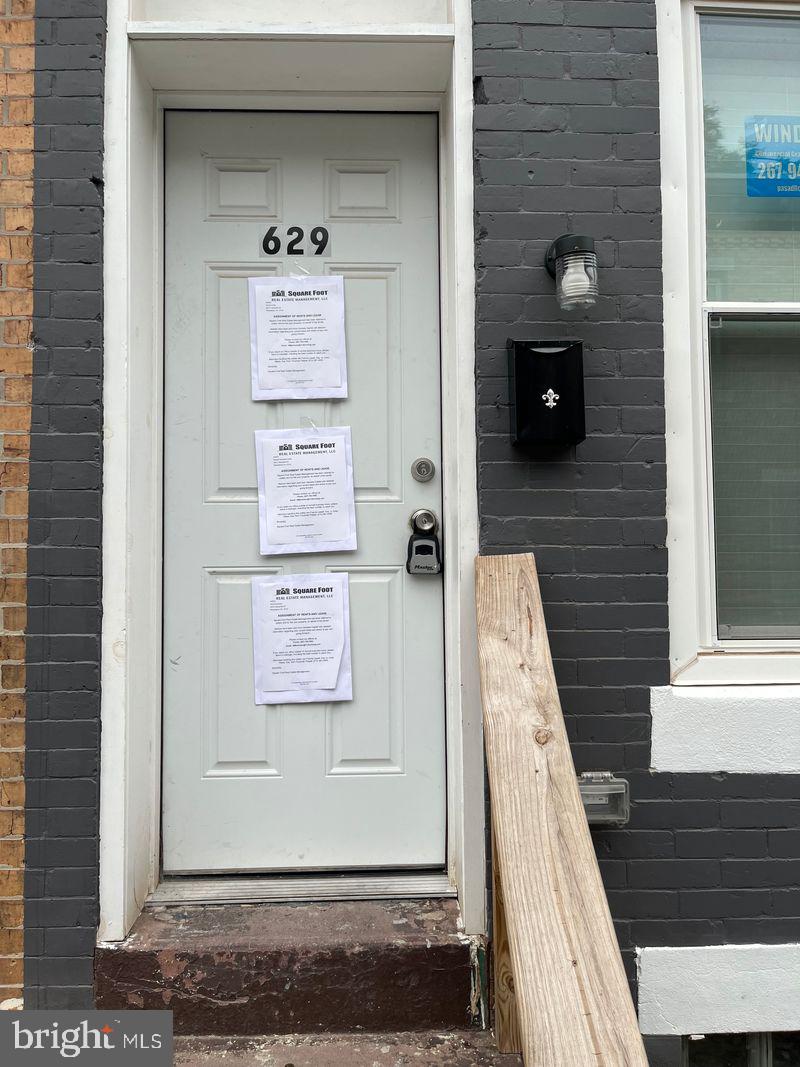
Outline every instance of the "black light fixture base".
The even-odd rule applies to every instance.
[[[556,274],[556,259],[570,252],[580,252],[595,253],[595,243],[593,238],[579,235],[563,234],[551,242],[546,252],[544,264],[551,277],[555,280]]]

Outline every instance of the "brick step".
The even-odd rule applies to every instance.
[[[438,1030],[468,1029],[475,1022],[477,978],[474,946],[458,930],[458,902],[448,900],[386,901],[285,904],[160,906],[145,909],[124,942],[99,945],[95,957],[95,990],[98,1009],[172,1009],[176,1035],[268,1035],[328,1032]]]
[[[202,1067],[223,1063],[229,1067],[283,1067],[287,1064],[297,1067],[394,1067],[436,1065],[443,1067],[522,1067],[521,1056],[498,1054],[492,1034],[485,1032],[442,1033],[429,1031],[421,1033],[294,1035],[264,1039],[230,1038],[177,1038],[175,1049],[174,1067]]]

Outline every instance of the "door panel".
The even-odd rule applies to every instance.
[[[431,115],[170,112],[166,121],[164,768],[163,852],[165,872],[441,867],[445,860],[445,764],[442,577],[409,577],[404,570],[410,512],[424,506],[441,513],[441,479],[420,485],[411,478],[411,462],[424,454],[441,467],[438,295],[437,124]],[[253,575],[344,571],[350,575],[354,701],[275,707],[254,705],[250,580]],[[359,551],[337,554],[259,557],[254,429],[309,426],[351,425]],[[294,274],[341,274],[345,279],[349,396],[346,400],[251,402],[247,276]],[[259,245],[268,227],[327,225],[331,233],[329,257],[264,256]]]

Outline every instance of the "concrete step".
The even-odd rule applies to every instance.
[[[205,1067],[223,1063],[229,1067],[396,1067],[434,1065],[441,1067],[522,1067],[521,1056],[498,1054],[490,1032],[443,1033],[436,1032],[376,1034],[291,1035],[269,1039],[217,1038],[177,1038],[174,1063],[178,1067]]]
[[[97,946],[95,990],[98,1009],[172,1009],[176,1035],[267,1035],[328,1032],[439,1030],[469,1029],[479,1013],[478,945],[458,932],[458,903],[452,899],[292,904],[158,906],[145,909],[125,941]]]

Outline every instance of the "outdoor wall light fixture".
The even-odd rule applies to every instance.
[[[544,448],[548,453],[583,441],[586,437],[583,378],[583,346],[581,341],[561,338],[529,340],[509,338],[507,342],[508,354],[511,439],[517,447],[536,451]],[[594,240],[586,236],[563,234],[550,244],[545,257],[545,267],[555,280],[557,301],[563,310],[587,309],[596,303],[598,293],[597,278],[597,262]]]
[[[597,278],[597,262],[594,240],[585,236],[566,234],[558,237],[550,244],[545,257],[545,267],[556,283],[556,297],[562,310],[574,310],[588,308],[596,303],[598,293]]]

